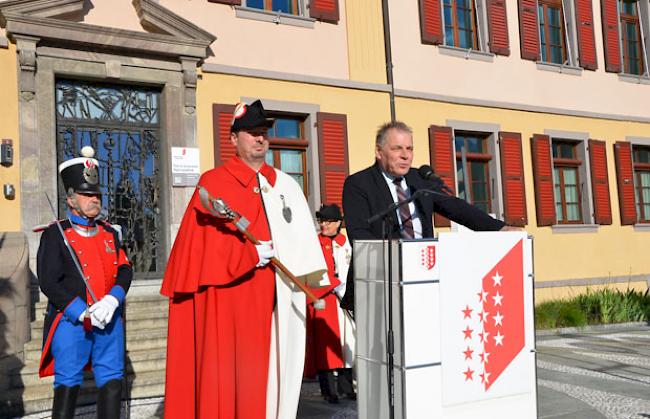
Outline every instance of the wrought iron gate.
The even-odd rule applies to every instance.
[[[115,85],[66,80],[56,80],[57,152],[58,163],[80,156],[82,146],[91,145],[95,150],[95,157],[100,163],[99,177],[105,216],[109,222],[121,225],[124,233],[123,241],[138,278],[160,276],[164,267],[164,252],[161,240],[163,236],[162,219],[160,207],[160,142],[159,138],[160,94],[158,90],[143,87]],[[59,206],[60,216],[65,216],[65,192],[59,180]]]

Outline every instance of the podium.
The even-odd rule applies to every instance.
[[[438,239],[396,240],[392,241],[392,277],[394,352],[394,418],[502,418],[515,411],[518,418],[537,418],[534,322],[532,240],[525,232],[464,232],[460,233],[441,233]],[[357,337],[356,358],[359,418],[376,419],[389,417],[386,341],[387,331],[387,305],[388,243],[379,239],[354,242],[355,310]]]

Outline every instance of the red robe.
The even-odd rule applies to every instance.
[[[271,318],[274,306],[275,286],[275,272],[270,265],[255,269],[259,257],[255,248],[231,223],[208,214],[201,206],[198,193],[194,192],[183,219],[169,259],[160,293],[170,297],[165,402],[165,419],[186,418],[239,418],[246,419],[265,418]],[[270,240],[269,227],[259,191],[256,173],[236,157],[224,165],[203,174],[199,182],[215,197],[222,198],[231,207],[250,221],[249,231],[260,240]],[[275,170],[265,164],[260,171],[273,186],[276,178]]]
[[[306,349],[304,377],[314,377],[319,370],[330,370],[344,367],[339,324],[338,307],[339,303],[333,291],[342,282],[337,278],[333,254],[332,237],[318,235],[327,267],[331,286],[319,288],[311,288],[317,298],[325,299],[326,306],[324,310],[315,310],[312,304],[307,304],[306,319]],[[338,244],[343,245],[347,239],[339,233],[334,239]]]

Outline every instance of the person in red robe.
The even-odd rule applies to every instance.
[[[201,204],[198,189],[193,195],[184,216],[169,259],[160,293],[169,297],[168,343],[164,416],[168,419],[185,418],[255,419],[292,416],[281,412],[297,410],[298,394],[293,398],[283,396],[281,381],[277,393],[270,383],[281,380],[271,376],[269,361],[275,357],[271,336],[283,324],[276,319],[277,305],[283,300],[276,290],[276,273],[269,261],[281,249],[274,249],[273,244],[282,243],[279,236],[272,242],[273,223],[269,224],[275,213],[269,213],[267,198],[261,195],[281,192],[289,198],[294,191],[275,191],[287,176],[264,163],[269,144],[266,132],[273,121],[267,118],[261,102],[257,101],[250,105],[237,105],[231,130],[231,140],[238,154],[221,166],[203,174],[198,183],[212,195],[222,200],[250,222],[248,229],[262,244],[254,245],[228,220],[212,216]],[[287,218],[287,224],[296,228],[300,221],[298,203],[308,209],[304,197],[296,183],[292,182],[303,202],[293,203],[294,215]],[[295,406],[283,407],[278,400],[267,400],[268,393],[295,400]],[[285,364],[279,370],[288,371]],[[313,239],[316,250],[317,246],[314,232]],[[302,364],[298,370],[302,376]]]
[[[352,362],[354,346],[354,335],[351,327],[352,320],[339,306],[339,300],[345,291],[345,281],[351,258],[351,249],[346,237],[340,233],[343,216],[339,207],[335,204],[322,206],[316,215],[320,228],[319,240],[327,266],[330,286],[313,289],[314,294],[326,302],[325,310],[319,311],[308,305],[306,322],[307,332],[305,364],[305,377],[318,376],[322,396],[330,403],[339,403],[339,394],[356,399],[352,381]],[[333,374],[336,370],[338,377]]]

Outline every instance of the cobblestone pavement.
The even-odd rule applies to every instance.
[[[539,418],[587,418],[591,419],[606,418],[611,419],[650,418],[650,326],[637,326],[620,330],[615,329],[548,336],[538,336],[537,341],[538,360],[537,365]]]
[[[636,325],[627,328],[590,331],[541,336],[537,337],[538,360],[537,365],[538,399],[539,419],[619,419],[650,418],[650,326]],[[357,419],[356,402],[344,399],[338,404],[330,404],[321,399],[318,383],[314,381],[305,381],[302,386],[298,419]],[[161,418],[163,398],[134,400],[131,404],[131,419]],[[94,405],[77,408],[77,419],[91,419],[95,417]],[[25,416],[30,419],[45,419],[50,417],[49,412]]]

